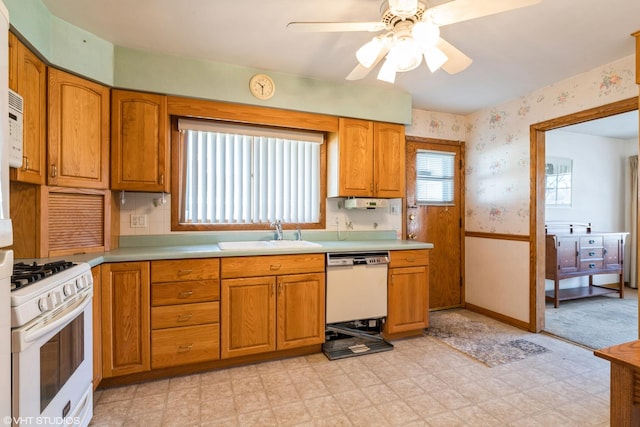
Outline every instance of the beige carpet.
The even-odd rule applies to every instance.
[[[637,289],[625,288],[625,299],[620,299],[617,294],[561,302],[559,308],[555,309],[551,303],[547,303],[545,314],[545,332],[592,349],[598,349],[638,339],[638,310]]]

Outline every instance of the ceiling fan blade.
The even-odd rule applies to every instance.
[[[306,32],[337,32],[360,31],[377,32],[385,29],[386,25],[382,22],[378,21],[379,22],[291,22],[287,24],[287,28],[295,31]]]
[[[441,26],[457,23],[498,13],[516,9],[540,3],[543,0],[455,0],[430,8],[426,11],[425,16],[429,16],[434,24]]]
[[[455,74],[464,70],[472,63],[472,59],[470,58],[445,40],[440,38],[436,46],[448,57],[448,60],[440,67],[450,74]]]
[[[365,67],[359,63],[356,66],[345,79],[348,80],[358,80],[363,78],[367,76],[372,69],[384,58],[389,51],[390,47],[385,45],[380,51],[378,55],[370,67]]]

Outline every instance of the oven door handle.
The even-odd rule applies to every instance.
[[[24,336],[19,340],[23,343],[30,343],[35,341],[70,321],[82,312],[83,312],[86,306],[91,303],[92,292],[86,292],[82,298],[63,308],[62,312],[52,318],[48,318],[45,322],[38,322],[26,330]]]

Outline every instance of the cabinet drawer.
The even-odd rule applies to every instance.
[[[580,237],[580,248],[582,249],[592,247],[602,247],[603,245],[603,237],[601,236],[582,236],[584,237]]]
[[[325,260],[324,254],[307,254],[303,255],[284,255],[249,257],[237,257],[223,258],[221,262],[221,278],[251,277],[290,274],[320,272],[324,272]]]
[[[185,282],[169,283],[155,283],[151,285],[151,300],[152,306],[166,305],[219,300],[220,293],[219,280],[215,280],[205,280]]]
[[[402,267],[408,267],[422,265],[428,265],[429,251],[428,249],[424,249],[420,250],[413,250],[391,251],[389,268]]]
[[[151,331],[152,338],[151,347],[152,360],[151,364],[153,369],[207,361],[219,359],[219,324],[192,326]]]
[[[603,248],[585,248],[580,250],[580,257],[582,261],[586,261],[592,259],[599,259],[603,258]]]
[[[595,260],[581,261],[580,266],[580,270],[583,271],[588,272],[586,271],[594,270],[594,271],[603,269],[604,266],[602,258],[598,260]]]
[[[164,260],[151,262],[151,283],[179,281],[214,279],[219,278],[219,259],[179,259],[177,260]]]
[[[151,312],[152,321],[151,325],[152,329],[162,329],[176,327],[190,326],[208,323],[219,323],[219,302],[203,302],[205,303],[182,304],[152,307]]]

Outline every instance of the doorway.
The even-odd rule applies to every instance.
[[[463,270],[463,216],[464,208],[463,204],[464,184],[462,171],[464,154],[462,142],[412,137],[407,137],[406,197],[407,205],[404,225],[408,239],[432,243],[434,247],[429,256],[429,310],[436,310],[464,306]],[[429,195],[426,188],[431,188]]]
[[[638,98],[634,97],[603,106],[542,122],[531,126],[531,195],[530,228],[531,241],[530,250],[531,255],[530,302],[530,323],[532,331],[539,332],[544,329],[545,309],[545,158],[546,154],[545,143],[545,135],[547,131],[631,111],[638,110]]]

